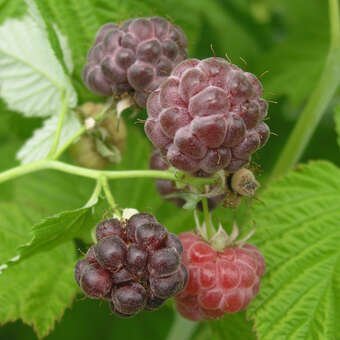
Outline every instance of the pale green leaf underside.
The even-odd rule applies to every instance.
[[[340,147],[340,105],[338,105],[335,110],[335,126],[337,134],[337,139],[339,147]]]
[[[30,8],[30,13],[21,19],[7,19],[0,28],[0,96],[7,102],[9,109],[21,112],[27,116],[42,116],[51,115],[59,111],[62,104],[61,95],[64,90],[68,97],[70,107],[76,106],[77,96],[67,76],[66,76],[62,67],[55,56],[48,40],[46,31],[42,21],[39,18],[34,8]]]
[[[34,327],[39,337],[47,335],[54,326],[56,320],[61,318],[65,309],[69,306],[77,290],[73,277],[74,249],[73,244],[69,242],[53,250],[36,256],[24,262],[6,269],[0,276],[0,323],[14,321],[20,318],[26,323]],[[28,241],[27,236],[33,222],[37,217],[30,207],[21,206],[19,207],[11,203],[0,203],[0,238],[1,246],[0,259],[2,263],[9,256],[14,256],[18,245]]]
[[[35,161],[43,159],[47,157],[50,151],[54,141],[58,123],[59,116],[53,116],[45,121],[44,124],[41,128],[36,130],[33,135],[22,147],[17,154],[17,159],[21,161],[22,164],[26,164]],[[65,119],[61,132],[59,142],[59,148],[82,127],[79,121],[74,112],[70,111]]]
[[[252,218],[256,221],[257,231],[253,239],[266,257],[267,271],[262,283],[262,288],[259,295],[249,309],[249,316],[255,319],[255,327],[261,340],[284,339],[304,340],[309,339],[336,339],[340,332],[340,256],[340,170],[331,163],[320,161],[299,168],[271,186],[261,197],[262,204],[256,204],[252,213]]]

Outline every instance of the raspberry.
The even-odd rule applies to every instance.
[[[88,132],[80,137],[79,140],[70,146],[69,151],[72,159],[81,166],[96,169],[103,169],[111,163],[119,163],[121,159],[121,156],[125,150],[126,138],[126,127],[124,121],[120,116],[119,122],[115,111],[109,111],[104,119]],[[104,105],[88,102],[78,108],[80,114],[84,121],[89,118],[93,117],[100,113],[104,109]]]
[[[96,228],[96,236],[98,243],[90,247],[85,258],[78,261],[75,267],[75,279],[77,283],[88,297],[101,299],[110,301],[110,308],[115,315],[122,317],[130,317],[143,310],[151,311],[159,308],[169,298],[174,296],[186,287],[188,274],[181,261],[183,250],[181,242],[176,235],[168,232],[165,227],[158,223],[155,217],[149,214],[137,213],[127,219],[118,220],[114,218],[101,221]]]
[[[177,308],[184,318],[196,321],[201,320],[215,319],[221,317],[226,313],[233,313],[245,309],[253,298],[257,295],[260,285],[260,277],[264,275],[265,271],[265,261],[261,253],[254,245],[248,244],[229,246],[220,251],[216,250],[202,238],[193,232],[186,232],[179,235],[179,237],[182,242],[184,249],[183,263],[187,267],[189,275],[189,281],[184,291],[177,295],[175,299]]]
[[[155,182],[156,188],[160,196],[171,202],[175,203],[179,207],[183,207],[186,202],[180,195],[185,191],[177,188],[175,182],[169,180],[157,179]],[[151,169],[156,170],[167,170],[169,167],[169,165],[164,158],[161,153],[160,149],[155,149],[152,154],[150,160],[149,165]],[[209,210],[215,209],[224,199],[225,195],[221,194],[216,196],[210,197],[208,199],[208,204]],[[200,201],[198,204],[198,208],[202,211],[202,205]],[[179,197],[168,197],[169,195],[176,196],[177,193]]]
[[[160,17],[153,17],[149,18],[137,18],[128,20],[119,25],[108,23],[102,26],[97,33],[94,44],[87,55],[87,63],[83,71],[83,81],[92,92],[104,96],[114,95],[119,96],[126,92],[134,93],[138,105],[145,107],[147,97],[152,90],[156,89],[159,85],[170,73],[174,66],[186,58],[186,48],[187,42],[186,37],[181,28]]]
[[[249,163],[252,155],[255,151],[264,146],[269,136],[269,127],[263,122],[267,112],[267,102],[261,98],[262,92],[262,85],[254,75],[243,70],[221,58],[214,57],[202,60],[194,59],[187,59],[176,66],[169,77],[148,97],[147,106],[148,118],[145,125],[145,131],[148,137],[156,148],[161,149],[168,162],[180,170],[195,173],[202,171],[209,174],[213,174],[222,169],[232,173]]]
[[[117,219],[106,219],[98,224],[96,228],[96,237],[97,241],[99,241],[103,238],[107,237],[108,236],[115,236],[119,237],[124,238],[124,231],[123,226],[119,220]]]

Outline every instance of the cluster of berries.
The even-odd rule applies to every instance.
[[[186,268],[181,262],[183,250],[182,245],[177,236],[169,232],[150,214],[137,213],[127,220],[110,219],[102,221],[96,228],[96,237],[98,242],[88,250],[86,257],[77,263],[75,269],[75,277],[76,281],[86,296],[110,301],[110,307],[113,313],[121,317],[130,317],[143,310],[151,311],[157,309],[169,298],[174,296],[185,288],[188,276]]]
[[[252,154],[265,145],[269,136],[269,127],[264,123],[268,108],[267,102],[262,97],[262,86],[258,78],[221,58],[186,59],[187,40],[182,30],[177,26],[160,17],[130,19],[120,25],[109,23],[101,27],[89,52],[83,74],[83,79],[87,87],[96,94],[119,97],[132,96],[138,105],[147,109],[148,118],[145,124],[145,133],[156,148],[151,157],[150,168],[160,170],[167,170],[171,167],[187,172],[195,176],[208,177],[220,172],[224,173],[229,189],[224,188],[214,197],[209,198],[209,208],[213,209],[230,194],[236,197],[253,195],[258,185],[252,172],[245,167],[250,163]],[[265,271],[265,261],[259,250],[255,246],[242,242],[230,242],[223,230],[210,239],[198,227],[198,233],[188,232],[177,236],[168,232],[152,215],[138,213],[127,219],[112,219],[101,222],[96,229],[97,242],[77,264],[75,270],[76,281],[88,297],[109,300],[113,314],[123,317],[129,317],[143,310],[153,310],[158,308],[169,298],[175,296],[177,309],[184,317],[195,321],[219,318],[225,314],[245,309],[259,290],[261,277]],[[160,194],[182,207],[186,201],[172,194],[183,194],[172,181],[156,180],[156,187]]]

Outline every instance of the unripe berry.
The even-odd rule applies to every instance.
[[[221,317],[227,313],[233,313],[245,309],[257,294],[260,286],[260,278],[265,274],[265,261],[258,248],[250,244],[245,243],[226,246],[218,250],[214,249],[212,245],[196,234],[192,232],[186,232],[179,235],[183,245],[184,251],[183,262],[188,269],[189,279],[186,289],[176,296],[176,305],[178,310],[185,318],[196,321],[203,320],[216,319]],[[214,241],[218,244],[217,240]]]
[[[125,124],[123,118],[118,119],[114,111],[109,111],[106,116],[106,118],[99,123],[92,129],[80,137],[79,140],[70,146],[69,151],[72,159],[81,166],[96,169],[103,169],[111,163],[119,163],[123,152],[125,151],[126,137],[127,133]],[[104,105],[88,102],[78,108],[81,116],[85,122],[87,118],[94,117],[104,109]]]

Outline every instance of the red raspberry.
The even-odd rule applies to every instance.
[[[220,318],[227,313],[233,313],[245,309],[253,298],[257,295],[260,287],[260,277],[264,275],[265,271],[265,262],[264,258],[260,252],[254,245],[249,244],[228,247],[221,251],[217,251],[209,244],[199,236],[192,232],[186,232],[179,235],[184,248],[183,262],[189,273],[189,278],[187,286],[185,290],[176,296],[176,307],[183,317],[195,321]]]
[[[186,58],[186,48],[187,42],[186,37],[181,28],[160,17],[152,17],[150,18],[137,18],[128,20],[119,25],[112,23],[107,23],[100,28],[95,39],[94,45],[90,50],[87,57],[87,63],[83,71],[83,80],[87,87],[94,93],[105,96],[113,95],[118,96],[126,92],[134,93],[138,105],[145,107],[147,97],[152,90],[156,89],[159,85],[170,73],[174,66]]]
[[[267,103],[262,97],[262,86],[259,80],[252,74],[243,70],[221,58],[212,57],[204,60],[188,59],[177,65],[173,70],[169,78],[162,82],[159,88],[148,97],[147,104],[148,119],[145,125],[145,132],[155,147],[161,149],[170,163],[179,170],[195,173],[200,171],[211,174],[223,169],[233,173],[248,163],[253,153],[265,144],[269,136],[269,127],[263,122],[267,112]]]

